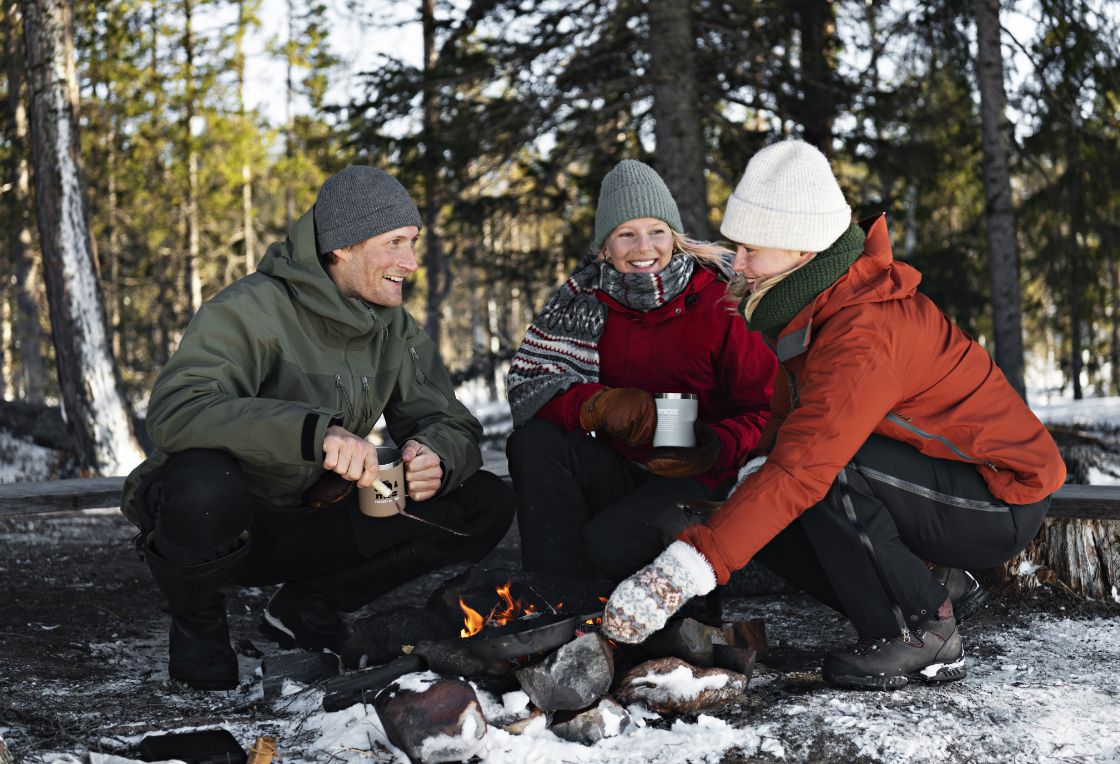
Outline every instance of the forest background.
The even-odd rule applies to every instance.
[[[422,212],[421,271],[406,286],[407,305],[437,342],[457,381],[475,380],[494,399],[502,398],[502,371],[535,311],[588,250],[599,181],[618,159],[641,158],[659,170],[678,201],[687,232],[697,238],[717,238],[720,211],[753,152],[775,140],[798,136],[826,151],[858,216],[887,212],[896,255],[923,272],[922,290],[986,346],[1022,394],[1083,396],[1120,394],[1120,52],[1120,4],[1103,0],[834,0],[412,0],[405,2],[334,0],[4,0],[0,6],[0,249],[0,427],[31,421],[40,438],[69,442],[73,471],[118,473],[135,462],[143,432],[135,423],[152,383],[199,305],[246,272],[313,202],[320,182],[349,163],[369,163],[389,170],[410,189]],[[279,30],[256,55],[272,58],[277,77],[254,83],[247,42],[260,36],[264,20]],[[342,33],[357,41],[362,67],[350,71],[331,39]],[[285,105],[280,114],[252,103],[246,93],[263,86]],[[50,437],[47,413],[60,404],[67,415]]]

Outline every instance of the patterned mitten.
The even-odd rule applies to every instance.
[[[693,596],[706,594],[716,587],[716,578],[710,563],[700,552],[690,545],[678,540],[674,542],[651,563],[620,583],[613,592],[605,608],[602,629],[605,636],[622,642],[634,644],[639,643],[664,626],[668,618]]]

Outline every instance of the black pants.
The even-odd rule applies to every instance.
[[[525,571],[571,578],[606,578],[618,582],[653,560],[682,529],[698,520],[675,505],[681,499],[711,500],[717,493],[693,478],[667,478],[657,476],[628,461],[603,442],[580,432],[565,432],[545,420],[533,419],[516,429],[507,443],[509,466],[518,500],[518,519]]]
[[[974,465],[928,457],[904,443],[872,435],[834,482],[824,500],[808,510],[759,552],[755,558],[797,586],[847,615],[863,638],[896,636],[902,629],[895,605],[907,627],[932,618],[947,596],[945,589],[934,581],[924,561],[957,568],[974,569],[1000,565],[1023,549],[1036,534],[1049,507],[1049,498],[1031,505],[1009,505],[993,496]]]
[[[355,490],[347,499],[325,508],[278,507],[250,494],[237,460],[223,451],[193,448],[173,455],[141,484],[138,498],[144,530],[154,532],[152,546],[157,553],[174,564],[196,565],[223,557],[238,547],[247,534],[252,546],[233,578],[234,584],[257,585],[294,582],[325,593],[343,609],[355,609],[388,591],[375,576],[350,576],[356,566],[387,551],[411,545],[414,558],[430,570],[455,562],[479,560],[498,543],[510,526],[515,508],[512,490],[493,474],[480,471],[446,495],[405,506],[412,513],[471,534],[465,538],[399,515],[382,518],[367,517],[358,510]]]

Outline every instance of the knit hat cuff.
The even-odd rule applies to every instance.
[[[317,229],[316,235],[319,251],[324,253],[350,246],[364,241],[381,233],[408,226],[422,227],[422,222],[417,207],[409,200],[379,208],[371,214],[367,212],[345,222],[337,224],[326,230]]]
[[[852,212],[850,206],[825,212],[785,211],[761,207],[732,194],[728,201],[720,230],[722,235],[733,242],[761,247],[767,247],[810,252],[823,252],[843,235],[850,225]]]

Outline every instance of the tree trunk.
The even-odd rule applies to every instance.
[[[252,187],[252,169],[248,161],[244,161],[241,168],[242,184],[243,253],[245,273],[252,273],[256,264],[254,218]],[[244,125],[245,115],[245,69],[244,38],[248,25],[246,0],[238,0],[238,21],[235,64],[238,84],[238,110]]]
[[[27,219],[27,212],[30,201],[30,173],[26,151],[16,151],[12,153],[10,173],[13,213],[8,222],[9,245],[15,278],[15,307],[14,326],[18,349],[15,361],[18,367],[16,387],[24,401],[41,404],[44,398],[46,371],[42,351],[42,335],[39,318],[40,270],[32,255],[32,232]],[[24,70],[21,64],[22,54],[19,43],[20,10],[17,2],[10,2],[7,7],[8,21],[7,59],[8,105],[13,141],[16,146],[26,146],[28,138],[28,118],[24,99],[26,94]]]
[[[441,347],[440,341],[442,304],[448,293],[450,280],[438,227],[440,200],[438,193],[438,168],[440,163],[437,88],[434,71],[436,63],[434,0],[421,0],[424,64],[423,103],[424,185],[424,207],[423,214],[425,233],[423,260],[428,283],[427,306],[425,329],[437,348]]]
[[[1083,398],[1081,375],[1083,367],[1082,352],[1082,306],[1083,302],[1081,268],[1082,252],[1077,238],[1082,225],[1083,193],[1078,133],[1075,112],[1069,115],[1069,130],[1067,134],[1067,180],[1069,211],[1067,238],[1067,253],[1069,265],[1070,309],[1070,367],[1073,397],[1077,401]]]
[[[1114,396],[1120,394],[1120,314],[1120,280],[1116,261],[1111,255],[1108,260],[1109,283],[1108,296],[1108,308],[1110,336],[1110,387],[1109,394]]]
[[[1009,170],[1010,130],[1006,117],[1006,99],[1000,38],[999,0],[976,0],[976,19],[978,48],[977,77],[981,103],[985,204],[987,223],[988,260],[992,309],[992,320],[996,362],[1018,394],[1025,399],[1023,372],[1023,347],[1020,308],[1019,266]]]
[[[90,247],[91,240],[82,193],[77,122],[77,85],[71,31],[71,5],[64,0],[20,0],[24,15],[25,49],[29,89],[32,155],[40,234],[60,387],[68,426],[73,435],[81,465],[100,473],[118,474],[136,465],[144,457],[136,440],[106,336],[105,316]]]
[[[697,116],[699,110],[692,34],[688,0],[658,0],[648,4],[650,31],[649,45],[650,61],[650,75],[653,86],[653,114],[655,122],[656,160],[657,169],[676,200],[686,233],[695,238],[707,240],[713,238],[709,220],[705,175],[705,154],[701,123]]]
[[[287,7],[287,33],[285,108],[285,157],[287,166],[291,168],[294,155],[294,115],[293,106],[294,84],[294,73],[293,48],[295,44],[295,9],[293,0],[288,0]],[[285,183],[285,230],[291,226],[295,218],[294,193],[290,183]]]
[[[184,74],[186,102],[184,110],[186,150],[188,173],[187,215],[188,251],[186,261],[185,286],[188,297],[188,318],[193,316],[201,306],[200,243],[198,168],[199,161],[197,143],[195,136],[196,95],[195,82],[195,48],[193,18],[193,0],[184,0],[184,22],[183,43],[185,58],[185,70]]]
[[[831,0],[798,0],[795,6],[799,21],[802,94],[798,118],[803,127],[805,141],[814,145],[829,157],[832,153],[833,123],[837,106],[836,83],[834,73],[836,52],[835,27],[835,11]]]

